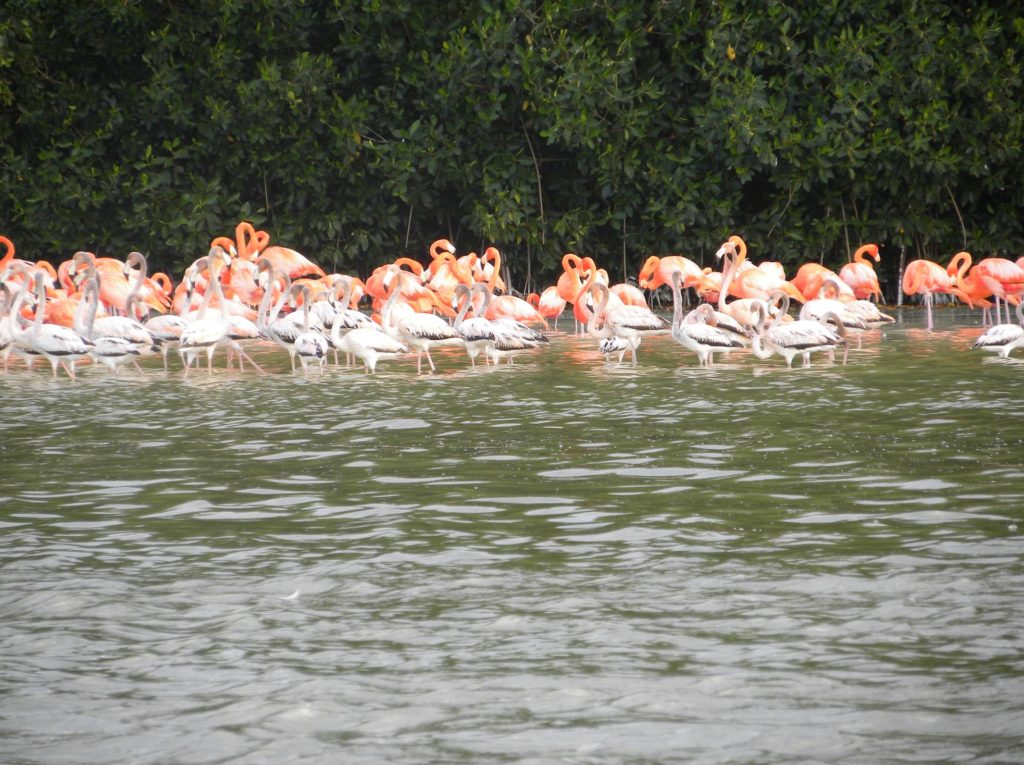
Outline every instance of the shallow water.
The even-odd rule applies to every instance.
[[[255,355],[273,374],[163,372],[155,360],[115,381],[102,369],[84,369],[76,383],[17,368],[0,378],[0,525],[4,541],[0,554],[0,751],[13,763],[515,762],[520,763],[729,762],[1012,762],[1024,759],[1024,510],[1024,358],[999,359],[968,347],[980,330],[966,313],[949,310],[929,334],[909,310],[893,328],[871,334],[845,367],[817,361],[808,370],[738,354],[708,370],[666,336],[643,341],[639,366],[606,366],[591,341],[555,333],[551,348],[499,369],[470,370],[462,352],[440,351],[437,374],[416,378],[414,360],[382,362],[376,377],[332,368],[322,380],[287,373],[287,356],[266,347]]]

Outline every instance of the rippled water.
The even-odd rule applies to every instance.
[[[643,342],[638,368],[605,366],[591,341],[556,334],[550,350],[499,369],[470,371],[461,352],[440,352],[437,375],[416,378],[414,361],[384,362],[375,378],[332,368],[322,380],[286,374],[287,357],[267,348],[257,357],[275,373],[164,374],[157,363],[113,381],[103,369],[86,369],[76,383],[18,369],[0,378],[0,531],[0,753],[11,763],[521,762],[526,763],[722,762],[1012,762],[1024,760],[1024,503],[1024,362],[968,349],[979,330],[966,315],[947,310],[932,334],[918,329],[919,313],[868,339],[847,365],[793,369],[739,354],[709,370],[665,336]]]

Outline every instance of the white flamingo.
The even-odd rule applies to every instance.
[[[746,343],[733,332],[718,327],[719,315],[709,303],[703,303],[684,317],[681,297],[682,271],[672,271],[671,284],[673,300],[673,318],[671,334],[675,341],[697,354],[700,366],[712,366],[714,352],[728,352],[746,347]]]
[[[411,313],[401,316],[395,316],[395,304],[401,290],[400,282],[406,272],[400,270],[397,266],[392,266],[385,278],[385,288],[388,292],[388,297],[381,309],[381,322],[384,330],[417,353],[417,373],[422,374],[422,355],[426,354],[431,371],[437,371],[430,354],[430,348],[439,345],[459,345],[465,342],[463,335],[443,319],[435,314]]]
[[[342,334],[338,323],[332,329],[332,344],[338,349],[362,360],[367,374],[374,374],[378,360],[395,358],[408,353],[409,349],[395,338],[385,332],[371,321],[369,325],[352,329]]]
[[[326,337],[317,329],[311,328],[311,291],[308,285],[302,284],[297,284],[292,286],[290,293],[291,305],[295,307],[297,297],[301,294],[303,301],[301,330],[291,343],[303,369],[304,377],[308,377],[308,366],[311,362],[317,364],[321,376],[323,375],[329,343]]]
[[[832,354],[837,347],[846,347],[845,331],[840,318],[831,312],[825,316],[835,323],[836,327],[816,320],[797,320],[785,323],[780,319],[787,314],[790,299],[783,292],[773,293],[772,303],[778,295],[782,300],[780,312],[766,328],[767,312],[763,307],[757,307],[758,319],[757,332],[754,333],[752,350],[757,357],[763,359],[769,358],[774,354],[779,354],[785,359],[788,367],[792,367],[792,359],[798,354],[802,355],[804,366],[810,366],[810,352],[823,351]]]
[[[28,354],[47,358],[51,364],[53,376],[57,376],[58,366],[62,366],[71,379],[75,379],[75,362],[88,355],[94,344],[73,329],[59,325],[43,323],[46,299],[45,284],[45,274],[41,271],[36,271],[33,276],[33,280],[36,299],[34,322],[27,330],[15,332],[14,343]],[[26,295],[24,289],[15,300],[11,313],[16,316]]]
[[[1014,349],[1024,347],[1024,301],[1016,306],[1015,311],[1018,322],[1017,324],[1007,323],[997,324],[987,329],[975,342],[972,347],[998,353],[1000,357],[1007,358]]]

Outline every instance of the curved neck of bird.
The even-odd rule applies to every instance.
[[[135,278],[125,302],[125,315],[131,316],[132,312],[132,304],[139,298],[139,294],[147,275],[147,266],[145,258],[139,252],[131,252],[128,257],[125,266],[125,276],[131,269],[132,265],[137,265],[139,270],[136,273]]]
[[[638,285],[642,288],[646,288],[650,282],[660,262],[660,257],[655,255],[651,255],[646,260],[638,276]]]
[[[854,253],[852,258],[852,262],[862,265],[873,267],[873,264],[869,261],[867,256],[871,257],[876,263],[881,257],[872,248],[875,246],[871,244],[866,244],[859,247]]]
[[[972,257],[968,252],[962,251],[954,255],[946,269],[948,274],[955,277],[955,281],[957,286],[962,289],[966,288],[964,283],[966,274],[972,263]]]
[[[430,246],[428,251],[432,260],[436,260],[438,258],[445,252],[450,254],[454,254],[454,248],[448,239],[440,239],[433,242]]]
[[[575,304],[580,312],[589,331],[595,317],[595,314],[588,303],[587,299],[592,287],[595,285],[596,274],[596,268],[587,268],[586,266],[584,271],[587,275],[577,295]]]
[[[727,300],[728,292],[735,275],[736,269],[735,253],[727,251],[723,255],[722,283],[719,290],[718,310],[724,312]]]
[[[671,287],[673,302],[673,311],[672,332],[678,331],[682,324],[683,314],[681,294],[682,271],[674,270],[671,275]]]
[[[760,302],[753,303],[753,311],[757,316],[754,329],[755,330],[751,337],[751,350],[755,356],[761,359],[771,358],[772,352],[764,348],[762,344],[762,338],[765,331],[765,325],[767,321],[767,304]]]
[[[593,281],[588,288],[590,292],[600,292],[600,298],[596,307],[587,324],[588,332],[594,333],[600,330],[607,318],[606,313],[609,303],[611,293],[607,285],[600,281]]]
[[[578,270],[583,260],[577,255],[573,253],[567,253],[563,255],[562,262],[563,271],[567,273],[578,273]]]
[[[0,244],[3,244],[5,248],[5,255],[0,260],[0,269],[2,269],[6,264],[12,260],[15,254],[15,247],[12,241],[5,236],[0,236]]]
[[[458,312],[453,322],[455,329],[460,327],[472,303],[471,296],[471,292],[470,288],[463,284],[458,284],[455,289],[455,295],[459,303],[459,307]]]
[[[311,325],[311,291],[309,285],[302,285],[297,288],[293,286],[292,291],[293,295],[301,295],[302,299],[303,319],[303,332],[309,332]]]
[[[247,260],[252,260],[254,255],[258,253],[261,248],[258,246],[256,232],[252,224],[246,221],[241,221],[236,227],[236,239],[238,256]]]
[[[98,272],[96,268],[95,257],[92,252],[78,251],[73,255],[71,271],[77,275],[79,268],[84,265],[86,272],[84,278],[88,280],[96,277]]]
[[[271,273],[271,278],[267,288],[268,292],[272,292],[274,286],[280,278],[283,282],[283,286],[278,298],[269,313],[266,319],[266,325],[272,324],[278,317],[285,304],[288,299],[291,288],[291,280],[287,273],[281,269],[273,269]]]
[[[343,311],[350,308],[350,302],[352,290],[352,281],[351,277],[342,275],[337,281],[340,291],[340,303]]]
[[[735,266],[737,268],[747,259],[747,246],[744,240],[740,236],[734,235],[730,237],[729,241],[733,243],[736,249]]]
[[[12,338],[18,338],[25,334],[21,329],[19,322],[21,308],[24,302],[29,297],[29,292],[32,287],[32,282],[27,279],[22,283],[21,287],[14,296],[7,315],[8,328]]]
[[[790,298],[785,292],[777,291],[772,293],[769,297],[768,306],[773,305],[776,299],[782,300],[779,305],[777,314],[770,323],[769,328],[774,327],[782,322],[783,318],[788,314],[790,303]]]
[[[492,266],[492,271],[486,285],[489,292],[493,292],[500,277],[500,271],[502,260],[500,252],[494,247],[488,247],[485,252],[482,259],[485,263],[490,261]]]
[[[397,267],[393,267],[391,272],[392,278],[386,287],[387,298],[380,310],[381,326],[387,330],[394,330],[394,325],[392,321],[393,309],[396,302],[401,292],[402,286],[401,282],[404,277],[404,272]]]
[[[99,284],[97,280],[90,280],[85,286],[81,299],[76,309],[74,320],[74,327],[83,337],[92,340],[94,331],[94,327],[98,306]]]
[[[842,292],[834,276],[829,275],[824,279],[821,286],[818,291],[817,298],[822,299],[826,299],[837,300]]]
[[[37,335],[41,328],[45,311],[46,297],[44,278],[42,272],[36,272],[34,278],[34,286],[36,299],[35,314],[31,332],[32,336]]]
[[[834,325],[839,336],[845,339],[847,335],[847,329],[838,313],[834,311],[830,310],[825,312],[822,318],[822,323],[830,323]]]

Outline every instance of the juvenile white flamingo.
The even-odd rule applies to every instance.
[[[665,320],[646,308],[638,306],[610,303],[611,297],[610,289],[606,285],[599,282],[592,282],[587,290],[596,293],[595,298],[599,301],[594,313],[598,322],[606,328],[607,334],[622,337],[631,344],[632,365],[637,365],[636,349],[643,337],[658,334],[663,334],[670,330],[670,326]]]
[[[1008,323],[998,324],[991,327],[978,337],[972,347],[998,353],[1000,357],[1007,358],[1014,349],[1024,347],[1024,303],[1018,303],[1015,308],[1015,313],[1018,320],[1017,324]]]
[[[834,349],[846,344],[841,320],[837,316],[829,315],[838,326],[834,328],[830,325],[814,320],[798,320],[790,322],[783,322],[779,319],[787,313],[789,305],[788,295],[779,293],[782,303],[779,315],[766,328],[767,312],[763,307],[757,307],[758,317],[758,330],[753,337],[752,351],[759,358],[768,360],[774,353],[781,355],[786,361],[787,367],[791,367],[793,358],[799,353],[803,358],[804,366],[810,366],[810,353],[816,351],[834,352]],[[777,295],[772,295],[773,302]]]
[[[405,273],[393,264],[389,273],[391,279],[386,281],[385,287],[389,295],[381,310],[381,323],[384,329],[396,339],[417,352],[417,373],[422,374],[422,355],[426,354],[431,371],[437,371],[430,354],[430,348],[439,345],[455,345],[465,343],[462,334],[437,315],[424,313],[409,313],[399,317],[395,315],[395,304],[401,291],[401,280],[406,278]]]
[[[682,306],[681,294],[683,275],[679,270],[671,274],[671,282],[673,302],[673,318],[671,333],[674,340],[698,355],[699,366],[712,366],[714,352],[726,352],[745,347],[745,343],[732,333],[717,327],[717,317],[714,309],[709,303],[704,303],[684,317]]]
[[[308,365],[312,362],[319,366],[320,375],[323,375],[328,347],[328,340],[320,331],[311,328],[311,301],[309,285],[293,285],[291,292],[292,305],[294,306],[296,297],[301,294],[303,301],[302,309],[303,315],[301,330],[292,342],[295,353],[302,366],[304,377],[308,377]]]
[[[62,366],[71,379],[75,379],[75,362],[88,355],[94,344],[73,329],[59,325],[43,323],[46,297],[44,272],[36,271],[33,276],[33,282],[36,300],[34,323],[25,331],[17,331],[14,336],[14,343],[29,355],[43,356],[50,361],[54,378],[57,377],[58,366]],[[26,286],[15,300],[12,312],[16,316],[28,291]]]

